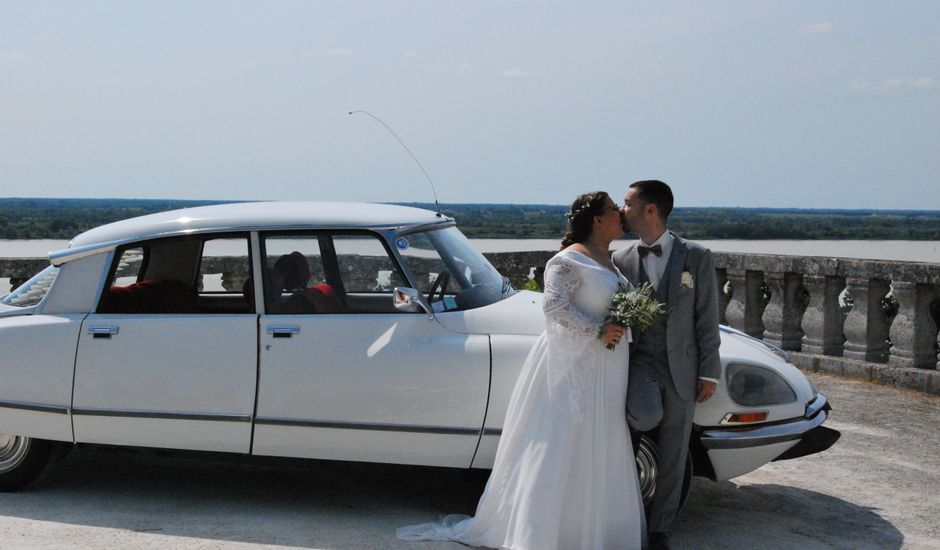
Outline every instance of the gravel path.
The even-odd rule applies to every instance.
[[[99,448],[79,448],[54,467],[41,481],[21,493],[0,493],[0,549],[267,549],[272,548],[339,549],[406,548],[424,550],[467,547],[443,543],[402,543],[393,538],[396,526],[428,520],[449,512],[472,513],[485,479],[464,471],[408,467],[285,460],[261,463],[241,458]],[[841,431],[844,437],[827,453],[767,465],[756,472],[721,484],[697,478],[674,540],[674,548],[873,548],[940,549],[940,399],[902,390],[813,374],[814,381],[836,408],[828,425]]]

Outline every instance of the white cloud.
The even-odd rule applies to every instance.
[[[354,50],[348,48],[344,48],[340,47],[326,50],[323,51],[323,54],[329,56],[337,56],[335,57],[344,56],[350,56],[354,54]]]
[[[22,63],[28,60],[27,56],[21,51],[0,51],[0,64],[9,64]]]
[[[528,70],[525,70],[517,68],[511,69],[503,69],[500,73],[503,77],[510,78],[529,78],[535,76],[533,72]]]
[[[809,24],[805,26],[799,31],[801,35],[809,35],[827,33],[832,31],[833,27],[830,23],[826,22],[820,22],[818,23]]]
[[[417,57],[417,53],[413,51],[409,50],[404,52],[403,51],[402,58],[405,59],[412,59]]]
[[[426,64],[421,67],[423,71],[428,72],[446,72],[449,67],[445,64]]]
[[[855,83],[849,86],[849,91],[860,93],[878,95],[886,95],[894,93],[900,93],[908,91],[915,91],[933,89],[938,87],[937,81],[931,77],[921,77],[915,78],[895,77],[879,82],[861,82]]]

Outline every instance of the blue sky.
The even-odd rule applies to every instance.
[[[350,111],[364,109],[383,119],[405,141],[433,178],[441,202],[568,203],[578,193],[601,188],[619,196],[634,179],[659,178],[671,183],[681,206],[721,206],[940,209],[940,1],[859,1],[465,2],[377,2],[82,2],[0,1],[0,196],[431,201],[426,180],[408,155],[379,123]]]

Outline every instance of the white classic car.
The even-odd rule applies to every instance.
[[[379,204],[272,202],[221,205],[172,211],[108,224],[77,236],[67,249],[50,254],[51,265],[0,301],[0,489],[24,487],[43,470],[56,447],[85,443],[215,451],[245,454],[488,469],[492,466],[510,393],[527,352],[544,325],[541,293],[515,290],[461,234],[452,219],[419,209]],[[821,426],[828,416],[828,402],[780,350],[723,327],[721,383],[714,398],[697,407],[686,479],[694,472],[718,481],[744,474],[772,460],[801,456],[828,448],[839,434]],[[656,447],[646,435],[634,438],[644,494],[648,499],[655,489]]]

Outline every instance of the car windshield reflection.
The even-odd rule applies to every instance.
[[[512,294],[514,290],[484,256],[473,247],[465,236],[455,227],[405,233],[397,237],[394,244],[402,260],[411,272],[416,289],[425,294],[434,312],[472,309],[492,304]]]

